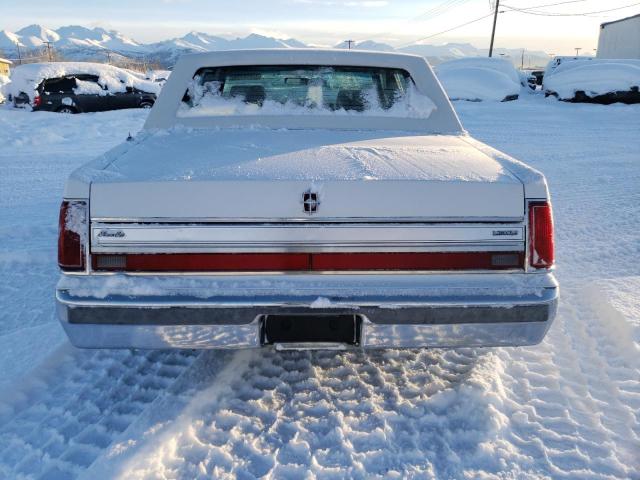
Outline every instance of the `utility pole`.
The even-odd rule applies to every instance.
[[[346,42],[349,50],[351,49],[351,45],[356,43],[355,42],[354,40],[345,40],[345,44]]]
[[[49,41],[45,41],[44,44],[46,44],[48,56],[49,62],[51,62],[53,61],[52,56],[51,42]]]
[[[522,49],[521,60],[521,69],[525,68],[524,67],[524,55],[525,49]]]
[[[110,51],[106,51],[107,61],[108,64],[110,64],[111,58],[111,53]]]
[[[576,52],[576,56],[579,56],[579,51],[583,48],[579,47],[575,47]]]
[[[18,60],[20,66],[22,63],[20,48],[20,46],[19,42],[16,42],[16,45]]]
[[[493,50],[495,34],[499,5],[499,0],[495,0],[495,8],[494,15],[492,32],[491,37],[489,53],[489,57],[492,57],[493,53]]]

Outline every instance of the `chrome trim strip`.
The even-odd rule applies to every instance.
[[[384,275],[392,277],[398,275],[416,275],[425,276],[448,275],[459,275],[463,273],[467,275],[493,275],[497,276],[505,274],[521,274],[525,271],[519,267],[514,269],[486,270],[409,270],[344,270],[340,271],[320,270],[311,272],[307,270],[303,271],[258,271],[254,272],[248,271],[239,272],[211,271],[167,272],[134,271],[128,272],[106,271],[64,271],[60,274],[69,278],[77,277],[96,278],[108,276],[122,275],[124,273],[129,276],[142,277],[152,276],[161,278],[176,277],[236,277],[259,276],[264,277],[289,275],[294,277],[312,274],[319,276],[328,275],[347,276],[352,275],[359,276]],[[555,267],[547,270],[533,270],[526,274],[533,275],[544,275],[555,270]]]
[[[118,223],[136,223],[145,224],[152,223],[156,224],[169,223],[214,224],[235,224],[239,223],[266,224],[311,223],[334,223],[338,224],[349,223],[393,224],[418,223],[428,224],[439,223],[459,223],[463,224],[486,223],[522,223],[525,217],[405,217],[383,217],[377,218],[373,217],[279,217],[273,218],[251,217],[218,217],[214,218],[206,217],[112,217],[96,216],[91,218],[91,222]]]
[[[240,225],[229,226],[197,225],[143,225],[94,223],[91,228],[92,253],[144,252],[263,252],[326,251],[438,251],[443,249],[475,251],[486,250],[485,246],[490,246],[490,250],[522,251],[524,247],[524,227],[520,226],[476,225],[378,225],[364,224],[359,226],[347,225],[268,226]]]

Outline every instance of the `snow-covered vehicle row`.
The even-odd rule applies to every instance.
[[[554,96],[561,100],[572,102],[610,104],[619,102],[629,104],[640,103],[640,60],[628,59],[585,59],[579,58],[557,64],[551,63],[555,68],[548,67],[543,82],[543,87],[547,96]]]
[[[65,113],[75,113],[114,110],[126,108],[150,108],[154,104],[162,84],[144,79],[130,71],[108,65],[85,62],[56,62],[20,65],[13,70],[10,83],[4,89],[11,97],[14,105],[18,107],[30,107],[35,111],[51,111]]]
[[[64,271],[57,290],[60,319],[73,344],[81,347],[212,348],[277,344],[283,348],[404,347],[538,344],[555,317],[558,289],[553,273],[553,240],[551,206],[545,180],[540,173],[468,136],[424,58],[408,55],[316,50],[266,50],[188,55],[179,61],[139,136],[70,175],[60,213],[59,265]]]

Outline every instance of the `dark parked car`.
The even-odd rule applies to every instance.
[[[125,87],[123,91],[110,91],[109,87],[100,85],[98,76],[92,75],[73,75],[44,80],[36,90],[37,94],[30,100],[27,94],[23,92],[13,99],[15,104],[31,103],[34,111],[40,110],[67,113],[93,112],[129,108],[151,108],[156,101],[156,93],[145,92],[137,88],[129,86]],[[79,80],[84,85],[88,83],[95,84],[95,88],[83,89],[79,87]]]
[[[55,64],[36,64],[26,65],[16,68],[13,76],[19,77],[11,83],[14,89],[12,97],[14,106],[19,107],[31,106],[34,111],[41,110],[68,113],[94,112],[130,108],[151,108],[155,102],[160,86],[156,83],[139,78],[131,72],[107,65],[75,63],[57,63]]]

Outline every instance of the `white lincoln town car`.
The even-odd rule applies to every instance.
[[[279,349],[400,348],[533,345],[541,342],[556,314],[559,288],[553,274],[554,255],[552,210],[545,178],[534,169],[468,136],[426,60],[413,55],[310,49],[226,51],[182,56],[139,135],[75,171],[68,179],[60,212],[58,255],[62,273],[56,292],[59,319],[74,346],[89,348],[245,348],[272,345]]]

